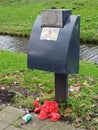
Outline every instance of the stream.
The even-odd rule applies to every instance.
[[[28,44],[29,38],[18,37],[8,36],[0,36],[0,50],[9,50],[15,52],[22,52],[27,53],[28,48]]]
[[[28,44],[29,38],[18,37],[6,36],[1,35],[0,38],[0,50],[9,50],[15,52],[22,52],[27,53],[28,48]],[[80,48],[80,59],[82,60],[86,60],[91,61],[98,64],[98,46],[94,45],[89,45],[91,46],[87,45],[81,45]]]

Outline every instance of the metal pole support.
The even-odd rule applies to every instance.
[[[55,73],[55,98],[57,102],[61,101],[66,102],[68,97],[68,75],[59,74]]]

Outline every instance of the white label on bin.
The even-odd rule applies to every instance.
[[[40,38],[40,40],[50,40],[57,41],[57,40],[59,33],[60,28],[55,28],[43,27]]]

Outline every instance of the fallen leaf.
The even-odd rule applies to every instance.
[[[72,112],[72,108],[71,107],[67,107],[65,110],[65,116],[67,116],[71,114]]]
[[[98,123],[98,118],[93,118],[94,121]]]
[[[75,97],[76,95],[73,93],[69,93],[70,98],[71,97]]]
[[[33,77],[33,80],[38,80],[38,77]]]
[[[94,108],[98,106],[97,104],[90,105],[92,106],[90,107]]]
[[[38,84],[39,88],[40,87],[44,85],[41,83]]]
[[[53,89],[46,92],[49,94],[52,94],[53,93]]]
[[[94,101],[95,100],[98,100],[98,96],[93,96]]]
[[[86,81],[83,83],[84,87],[89,87],[89,83],[88,85],[87,81]]]
[[[75,125],[76,128],[80,127],[81,123],[78,123],[76,124]]]
[[[88,130],[97,130],[96,127],[90,126],[92,127],[87,127]]]
[[[80,126],[81,125],[80,120],[76,119],[75,122],[75,126],[76,128]]]
[[[92,120],[91,116],[87,116],[86,118],[85,116],[86,121],[91,121]]]
[[[13,83],[14,83],[15,85],[19,83],[14,81]]]
[[[40,93],[39,97],[43,97],[46,96],[42,93]]]
[[[86,106],[86,104],[84,103],[82,104],[81,105],[82,108]]]

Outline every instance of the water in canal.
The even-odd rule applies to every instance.
[[[29,38],[18,37],[6,36],[0,36],[0,49],[3,50],[8,50],[16,52],[22,52],[27,53],[28,48],[28,44]],[[86,60],[94,62],[98,64],[98,46],[96,46],[92,45],[94,46],[82,45],[80,47],[80,59],[82,60]]]
[[[29,38],[18,37],[6,36],[0,36],[0,50],[8,50],[16,52],[22,52],[27,53],[28,47],[28,42]]]

